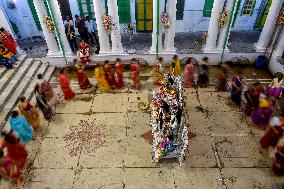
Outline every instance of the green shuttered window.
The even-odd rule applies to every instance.
[[[177,0],[176,9],[177,7],[176,15],[176,19],[179,20],[183,20],[184,12],[184,10],[185,0]]]
[[[127,23],[131,22],[130,9],[130,0],[118,0],[118,6],[119,18],[119,22],[122,23]]]
[[[92,1],[93,2],[92,0],[77,0],[80,13],[80,16],[89,16],[89,17],[94,19],[95,17],[94,9],[93,5]]]
[[[211,11],[213,7],[214,0],[205,0],[205,3],[203,12],[203,16],[206,17],[211,17]]]

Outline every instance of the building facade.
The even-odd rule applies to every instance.
[[[36,36],[42,36],[42,28],[32,0],[0,0],[3,8],[8,17],[13,30],[17,35],[19,37],[23,39]],[[208,31],[209,23],[213,6],[214,0],[177,0],[176,9],[176,32],[185,32]],[[118,0],[119,23],[122,25],[133,23],[136,27],[136,32],[151,32],[153,27],[153,0]],[[234,31],[253,31],[251,30],[262,28],[264,25],[272,0],[240,0],[237,9],[232,29]],[[63,19],[68,15],[74,19],[76,14],[79,15],[89,16],[95,19],[95,8],[92,0],[59,0],[59,2],[61,13]],[[102,0],[105,12],[108,12],[107,0]],[[164,6],[162,9],[166,12],[168,3],[166,2],[171,0],[165,0]]]
[[[136,32],[151,32],[152,36],[152,45],[145,55],[135,55],[138,57],[148,59],[148,62],[154,62],[158,55],[165,57],[169,61],[173,54],[176,54],[175,43],[175,34],[178,32],[201,31],[206,31],[206,43],[201,54],[181,54],[181,57],[195,57],[199,60],[204,56],[209,56],[213,63],[217,64],[223,61],[242,56],[248,57],[252,62],[260,55],[268,55],[270,62],[270,70],[274,73],[278,71],[284,71],[284,68],[279,59],[283,60],[284,42],[284,34],[283,30],[284,22],[284,0],[203,0],[199,1],[193,0],[72,0],[68,1],[62,0],[0,0],[0,25],[21,38],[37,36],[43,36],[47,44],[48,50],[47,58],[55,64],[62,66],[66,65],[68,61],[76,57],[71,50],[69,43],[65,34],[65,29],[63,23],[64,17],[71,15],[73,19],[76,14],[83,16],[91,16],[96,22],[100,46],[99,54],[92,59],[103,60],[107,59],[112,60],[118,57],[125,59],[129,59],[132,55],[124,51],[121,39],[124,25],[130,23],[135,23]],[[228,41],[231,31],[237,30],[246,31],[250,31],[255,29],[261,29],[261,33],[258,41],[255,45],[255,53],[249,53],[243,52],[238,54],[230,53],[228,46]],[[43,20],[46,15],[50,16],[56,27],[55,32],[50,32]],[[103,23],[103,17],[107,14],[111,17],[111,23],[112,29],[108,32]],[[168,16],[169,27],[165,30],[161,21],[161,15],[166,12]]]

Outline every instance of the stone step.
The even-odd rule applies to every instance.
[[[24,92],[27,88],[42,63],[38,62],[32,61],[31,65],[30,65],[28,70],[27,70],[19,77],[14,77],[6,89],[0,96],[1,97],[0,102],[0,110],[2,113],[2,109],[3,111],[5,105],[9,106],[18,100],[18,97],[24,94]]]
[[[25,96],[30,100],[32,104],[35,104],[35,98],[31,98],[34,96],[34,87],[38,81],[37,77],[37,73],[38,74],[42,73],[45,80],[49,80],[51,77],[55,69],[55,67],[43,62],[39,61],[34,61],[36,62],[40,62],[40,65],[36,71],[35,70],[33,76],[31,79],[27,86],[26,86],[24,91],[19,95],[18,94],[17,100],[12,101],[7,104],[6,105],[3,111],[5,118],[0,120],[2,124],[1,125],[1,130],[6,131],[10,131],[10,127],[7,121],[9,113],[13,111],[15,109],[17,109],[18,101],[18,97],[21,96]]]
[[[23,57],[20,57],[19,61],[16,62],[17,66],[15,69],[8,69],[4,68],[0,69],[2,70],[0,74],[0,95],[3,92],[8,85],[9,83],[13,78],[19,70],[22,70],[22,66],[26,60],[28,58],[21,56]],[[32,60],[31,58],[30,62]]]
[[[8,100],[14,92],[16,88],[17,88],[19,84],[25,76],[26,74],[29,70],[32,65],[33,61],[32,59],[27,59],[27,61],[20,67],[19,65],[17,72],[13,73],[11,79],[6,81],[4,85],[1,89],[2,90],[0,94],[0,111],[1,113],[3,109],[6,102],[7,102],[7,98]]]

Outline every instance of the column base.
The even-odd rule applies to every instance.
[[[125,55],[125,52],[122,50],[113,50],[112,49],[111,54],[120,55]]]
[[[176,54],[176,48],[172,48],[174,49],[165,49],[161,52],[163,53],[170,54]]]
[[[265,52],[266,50],[266,48],[262,46],[261,46],[256,43],[257,44],[254,44],[256,52]]]
[[[63,57],[63,54],[60,52],[48,52],[47,55],[47,57]]]
[[[222,50],[220,50],[216,48],[213,49],[209,48],[204,48],[204,53],[222,53]]]

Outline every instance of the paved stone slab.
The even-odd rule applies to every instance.
[[[63,138],[44,138],[41,144],[41,146],[33,165],[34,168],[72,168],[77,166],[78,157],[71,157],[66,147],[66,143]]]
[[[75,98],[69,101],[64,101],[56,106],[56,113],[85,113],[90,111],[92,106],[93,98],[94,96],[91,94],[79,94],[75,96]]]
[[[79,189],[92,188],[113,189],[119,189],[124,188],[125,184],[124,177],[124,172],[125,171],[120,168],[96,168],[92,169],[82,169],[80,173],[78,174],[76,182],[74,184],[73,188]]]
[[[207,136],[201,136],[197,135],[196,137],[189,141],[188,147],[186,152],[186,156],[182,166],[190,170],[193,168],[215,168],[217,167],[217,163],[212,146],[212,138]]]
[[[127,108],[128,101],[127,94],[123,93],[121,94],[117,94],[105,93],[103,94],[97,94],[95,100],[94,98],[92,109],[90,109],[94,112],[106,112],[104,113],[113,112],[126,112]]]

